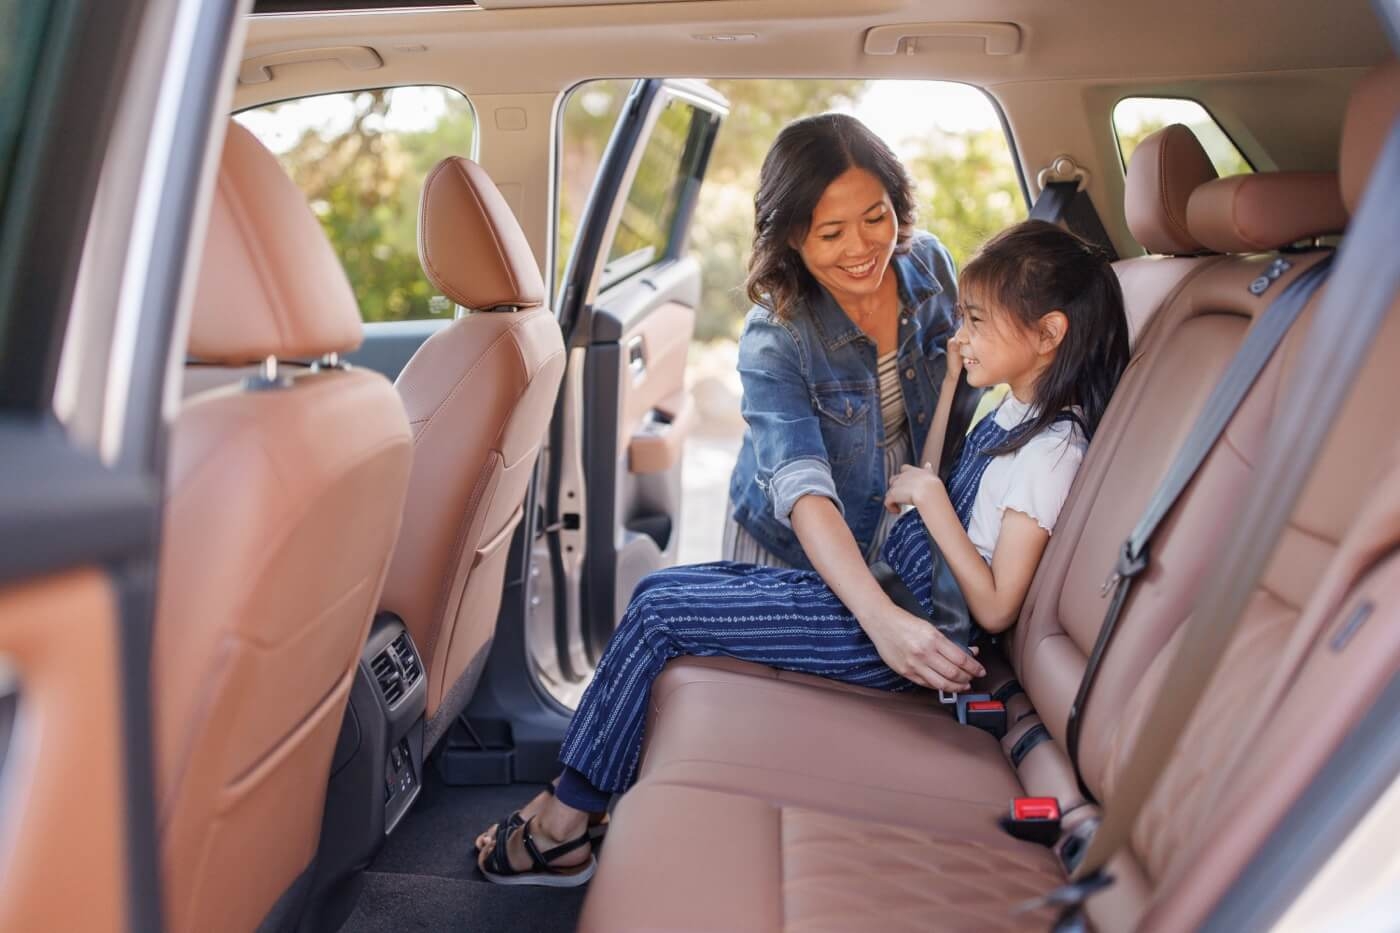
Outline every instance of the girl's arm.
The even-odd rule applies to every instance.
[[[1034,518],[1012,508],[1004,511],[996,549],[990,567],[983,559],[960,522],[941,480],[930,470],[906,466],[890,487],[885,504],[894,511],[907,503],[915,506],[948,565],[973,616],[984,629],[992,633],[1003,631],[1015,622],[1050,534]]]
[[[931,465],[936,470],[941,458],[952,407],[963,367],[960,349],[954,338],[950,338],[947,344],[947,367],[929,433],[919,462]]]
[[[792,528],[812,565],[869,636],[885,663],[898,674],[927,688],[949,691],[967,690],[973,677],[986,674],[982,665],[927,622],[899,609],[882,590],[866,565],[854,537],[833,502],[821,495],[805,495],[797,501],[791,514]]]
[[[914,503],[954,576],[973,616],[986,631],[996,633],[1009,628],[1016,620],[1050,536],[1033,518],[1019,511],[1008,509],[1003,512],[1001,528],[990,566],[985,562],[960,522],[943,485],[936,475],[930,475]]]

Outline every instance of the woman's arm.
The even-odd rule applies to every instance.
[[[891,485],[886,506],[896,509],[905,503],[915,506],[947,563],[972,614],[982,628],[992,633],[1003,631],[1015,622],[1050,535],[1035,519],[1018,510],[1006,509],[990,567],[985,561],[963,527],[940,479],[931,471],[908,466]]]
[[[928,688],[949,691],[967,690],[974,676],[984,676],[985,670],[977,661],[930,624],[896,607],[871,574],[851,532],[834,503],[820,495],[805,495],[797,501],[791,514],[793,530],[814,568],[866,631],[884,661],[897,673]]]
[[[947,344],[947,367],[935,411],[932,424],[928,433],[920,462],[931,466],[934,470],[938,468],[945,442],[948,425],[963,366],[960,350],[954,338],[950,338]]]

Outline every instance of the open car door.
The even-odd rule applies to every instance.
[[[686,361],[701,290],[700,264],[685,254],[686,234],[714,140],[728,105],[704,83],[646,79],[635,84],[615,128],[585,210],[557,303],[570,355],[553,433],[544,494],[545,533],[537,542],[536,566],[551,568],[553,601],[532,610],[553,624],[560,679],[577,682],[590,674],[637,582],[648,573],[674,563],[680,535],[681,467],[691,416],[685,382]]]
[[[0,0],[0,300],[0,931],[159,931],[161,927],[151,727],[150,659],[162,495],[164,416],[180,298],[193,243],[200,242],[197,205],[208,201],[203,166],[227,92],[224,64],[244,3],[171,0],[113,3],[103,0]]]

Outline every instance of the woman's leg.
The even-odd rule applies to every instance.
[[[668,569],[648,576],[638,586],[618,628],[603,655],[566,734],[560,758],[565,767],[554,792],[541,795],[524,811],[539,849],[564,844],[586,832],[590,815],[602,811],[611,795],[630,787],[636,769],[651,686],[666,661],[678,656],[728,656],[886,690],[905,690],[913,685],[887,667],[860,626],[816,573],[720,562]],[[524,870],[530,863],[523,846],[523,830],[517,829],[507,840],[510,865]],[[562,869],[582,865],[590,855],[586,847],[561,856],[555,864]],[[494,827],[477,838],[481,861],[488,860],[497,838]]]
[[[649,576],[638,588],[581,701],[561,748],[561,762],[583,776],[598,792],[619,793],[631,785],[638,761],[651,686],[666,661],[678,656],[727,656],[886,690],[906,689],[913,685],[888,668],[861,627],[816,573],[721,563],[669,569]]]

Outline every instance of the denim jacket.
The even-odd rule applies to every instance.
[[[881,516],[886,486],[882,448],[884,430],[878,393],[876,344],[853,323],[829,293],[821,289],[786,321],[758,305],[749,312],[739,344],[738,366],[743,388],[742,411],[748,425],[729,488],[734,519],[769,552],[798,568],[811,567],[791,527],[790,514],[798,499],[811,493],[826,496],[838,506],[863,553],[868,553]],[[907,251],[893,257],[901,305],[898,335],[898,365],[915,458],[923,451],[946,369],[945,344],[953,333],[956,280],[952,260],[943,245],[931,234],[917,233]],[[962,382],[953,408],[948,437],[961,439],[980,394]],[[946,450],[942,465],[946,470],[952,451]]]

